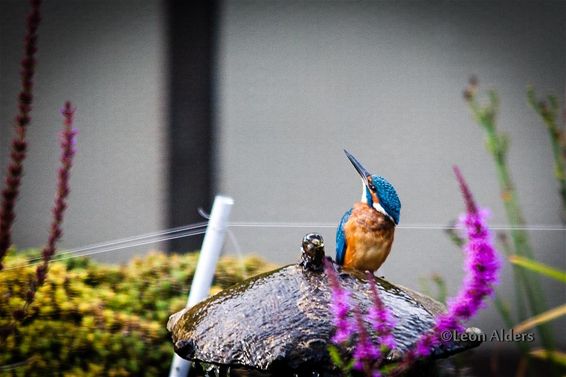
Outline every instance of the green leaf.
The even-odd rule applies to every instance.
[[[387,364],[380,368],[381,373],[386,376],[390,374],[393,371],[399,366],[399,363],[397,362],[393,363]]]
[[[506,327],[512,327],[513,322],[511,318],[511,314],[508,303],[503,300],[498,294],[496,294],[494,300],[495,305],[497,310],[505,323]]]
[[[459,235],[455,228],[456,222],[456,220],[452,220],[449,224],[445,230],[445,232],[453,243],[459,248],[463,246],[465,242],[463,238]]]
[[[519,333],[526,331],[537,326],[551,321],[562,316],[566,315],[566,303],[560,306],[544,312],[532,317],[521,323],[513,328],[513,330]]]
[[[437,288],[438,295],[436,296],[437,300],[443,303],[446,303],[447,294],[447,290],[446,283],[444,279],[441,275],[437,274],[433,274],[431,280],[436,284]]]
[[[345,373],[349,373],[353,368],[355,361],[353,358],[347,362],[343,370],[344,370]]]
[[[546,359],[550,360],[555,363],[564,366],[566,366],[566,353],[559,351],[550,351],[550,352],[544,349],[537,349],[532,351],[528,354],[536,358],[542,359]]]
[[[338,348],[333,345],[329,345],[328,347],[328,351],[331,359],[334,364],[341,369],[345,368],[344,367],[344,363],[342,359],[339,351]]]
[[[536,272],[545,276],[559,281],[566,284],[566,272],[549,266],[533,260],[515,255],[508,258],[511,263],[522,267],[529,270]]]
[[[551,107],[554,112],[558,112],[559,110],[559,104],[556,96],[553,95],[549,95],[548,97],[548,101]]]
[[[527,88],[527,96],[528,102],[533,108],[533,109],[537,110],[536,100],[536,96],[534,88],[532,85],[528,85]]]

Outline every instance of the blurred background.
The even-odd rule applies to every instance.
[[[451,243],[442,228],[465,209],[451,167],[459,164],[478,202],[492,210],[492,225],[506,226],[494,164],[485,149],[484,133],[471,116],[461,94],[471,74],[479,76],[481,89],[497,89],[502,101],[498,126],[511,137],[509,161],[528,224],[539,228],[529,232],[538,261],[566,269],[566,233],[560,219],[560,206],[547,131],[526,100],[526,84],[533,84],[539,94],[554,94],[564,103],[566,75],[566,3],[559,1],[371,1],[219,1],[186,3],[159,1],[46,1],[40,33],[35,104],[29,133],[30,149],[13,238],[19,248],[39,246],[46,240],[59,151],[57,135],[61,122],[60,109],[66,99],[77,105],[78,152],[72,174],[72,189],[62,248],[73,248],[202,221],[198,208],[209,211],[215,193],[234,197],[231,230],[238,244],[226,243],[226,254],[238,249],[282,265],[298,260],[301,237],[312,230],[324,235],[328,252],[333,254],[335,225],[360,194],[360,180],[341,150],[347,147],[371,172],[383,175],[395,186],[402,202],[401,220],[393,250],[380,273],[393,281],[419,290],[422,279],[438,272],[447,280],[449,295],[457,292],[462,274],[462,252]],[[18,73],[27,3],[15,0],[1,0],[0,15],[0,161],[5,167],[19,84]],[[97,255],[98,260],[120,262],[153,249],[182,252],[197,250],[203,238],[194,237]],[[566,302],[565,286],[542,279],[550,308]],[[487,332],[503,325],[492,306],[473,321]],[[506,264],[499,293],[511,298],[513,280]],[[566,345],[566,320],[553,322],[560,345]],[[274,223],[291,226],[266,227]]]

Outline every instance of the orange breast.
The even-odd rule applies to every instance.
[[[344,263],[344,267],[365,271],[375,271],[383,264],[390,252],[394,237],[395,224],[386,216],[363,203],[356,203],[349,218],[344,227],[346,239],[346,249]]]

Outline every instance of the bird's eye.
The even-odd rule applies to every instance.
[[[368,177],[368,187],[370,190],[375,192],[376,190],[376,188],[371,179],[371,178]]]

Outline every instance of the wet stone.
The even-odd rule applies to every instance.
[[[308,249],[309,255],[304,252],[302,262],[256,276],[230,287],[189,309],[185,309],[171,316],[167,326],[172,335],[175,352],[183,358],[219,367],[215,369],[225,375],[228,367],[232,369],[231,375],[265,376],[269,375],[326,376],[337,375],[327,350],[334,327],[330,310],[331,294],[327,277],[320,265],[323,259],[317,257],[323,249],[323,242]],[[437,315],[445,310],[443,305],[431,298],[406,288],[392,284],[385,279],[377,278],[376,283],[382,300],[393,316],[396,324],[393,333],[398,347],[389,353],[385,362],[396,361],[411,347],[423,333],[431,329]],[[333,264],[339,275],[340,284],[351,292],[353,300],[364,312],[372,305],[370,286],[364,275],[356,271],[342,270],[339,265]],[[446,343],[433,351],[431,359],[443,358],[476,346],[480,343]],[[347,354],[353,349],[346,349]]]

